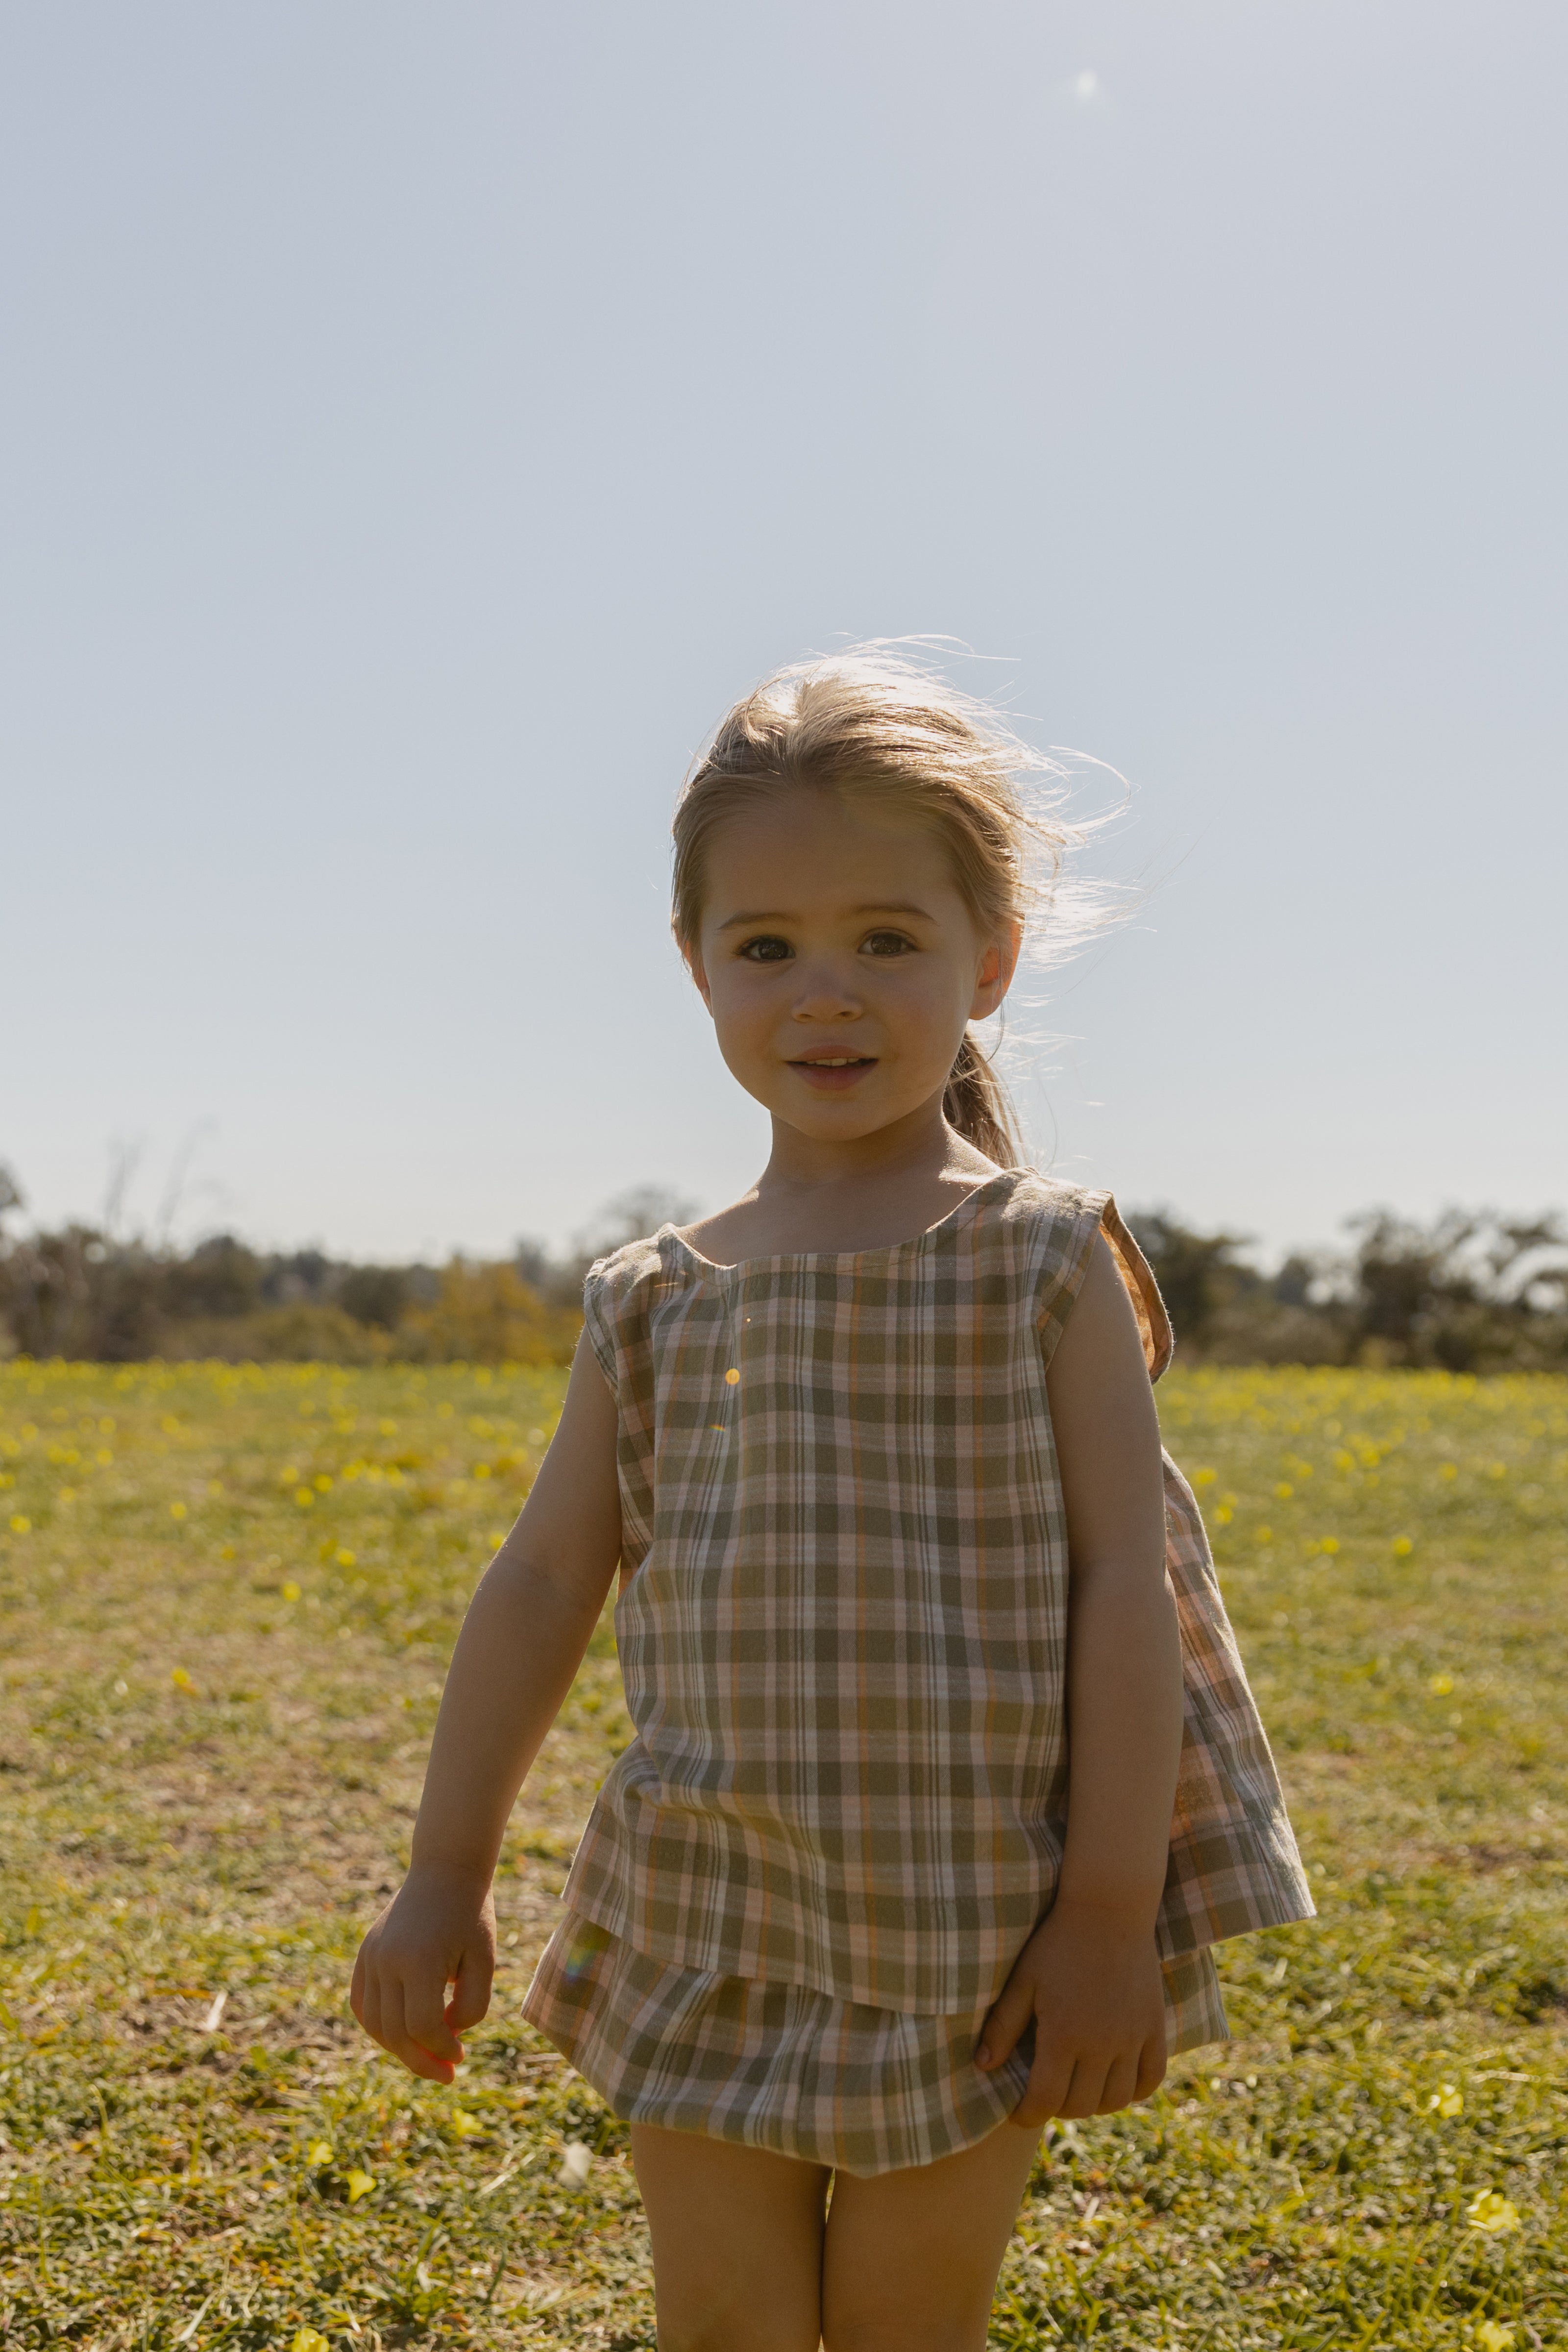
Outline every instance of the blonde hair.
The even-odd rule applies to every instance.
[[[1056,817],[1064,770],[1024,743],[991,707],[960,692],[908,656],[874,646],[779,670],[729,710],[685,780],[674,814],[672,929],[688,961],[696,948],[706,892],[707,847],[717,826],[785,788],[811,787],[858,803],[903,812],[942,841],[954,877],[981,939],[1001,938],[1013,921],[1040,912],[1053,897],[1066,847],[1075,834]],[[971,1024],[967,1031],[946,1085],[942,1109],[949,1123],[987,1156],[1008,1167],[1020,1162],[1022,1150],[1008,1091]]]

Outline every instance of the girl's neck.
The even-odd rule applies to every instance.
[[[779,1254],[851,1251],[885,1247],[914,1237],[947,1216],[961,1200],[998,1172],[996,1164],[946,1124],[938,1100],[890,1127],[852,1141],[830,1143],[805,1136],[776,1118],[769,1161],[755,1186],[734,1205],[685,1229],[684,1236],[699,1253],[720,1264]]]

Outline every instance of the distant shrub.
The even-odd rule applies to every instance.
[[[1231,1234],[1198,1234],[1165,1211],[1133,1213],[1128,1222],[1148,1257],[1172,1316],[1183,1359],[1228,1363],[1368,1365],[1469,1370],[1556,1370],[1568,1363],[1568,1238],[1555,1215],[1511,1221],[1493,1212],[1448,1210],[1428,1227],[1375,1210],[1345,1221],[1354,1244],[1349,1253],[1293,1254],[1269,1277],[1239,1255],[1245,1244]]]
[[[256,1309],[262,1297],[263,1263],[255,1252],[226,1233],[201,1242],[185,1257],[173,1257],[166,1264],[161,1286],[161,1304],[165,1313],[174,1317],[200,1316],[226,1318],[244,1316]]]
[[[12,1350],[37,1358],[59,1357],[106,1361],[140,1361],[158,1353],[162,1325],[161,1300],[165,1267],[159,1256],[139,1244],[112,1246],[92,1228],[73,1224],[55,1234],[37,1234],[8,1244],[0,1259],[0,1316]]]
[[[364,1366],[385,1363],[394,1351],[390,1334],[361,1325],[335,1305],[302,1302],[230,1318],[187,1318],[167,1323],[162,1329],[159,1352],[167,1360],[271,1362],[337,1362]]]
[[[333,1303],[361,1324],[395,1331],[410,1303],[412,1292],[409,1274],[403,1269],[391,1266],[365,1265],[351,1267],[338,1282]]]
[[[510,1264],[479,1264],[455,1256],[442,1272],[439,1296],[431,1307],[416,1307],[407,1314],[396,1335],[396,1353],[436,1361],[510,1362],[529,1366],[569,1365],[582,1321],[580,1311],[546,1303]]]

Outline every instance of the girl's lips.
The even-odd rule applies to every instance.
[[[863,1057],[841,1065],[831,1062],[809,1060],[795,1060],[789,1065],[802,1075],[809,1086],[818,1091],[844,1091],[850,1089],[876,1066],[876,1057]]]

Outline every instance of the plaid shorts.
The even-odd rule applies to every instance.
[[[568,1914],[541,1957],[523,2011],[623,2120],[697,2133],[856,2174],[871,2175],[932,2163],[977,2143],[1007,2120],[1026,2088],[1031,2051],[1022,2042],[996,2074],[982,2074],[972,2060],[986,2011],[956,2016],[904,2013],[833,1998],[808,1986],[715,1974],[661,1963],[578,1916]],[[1167,2045],[1173,2053],[1228,2036],[1213,1958],[1206,1949],[1165,1963]]]

